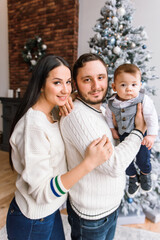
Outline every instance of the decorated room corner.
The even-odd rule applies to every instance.
[[[149,95],[156,95],[156,88],[148,86],[148,82],[159,78],[155,74],[155,66],[150,66],[149,62],[152,57],[150,52],[147,47],[147,41],[148,37],[144,26],[140,26],[136,28],[132,25],[135,9],[133,3],[129,0],[106,0],[105,5],[102,7],[100,12],[101,16],[97,21],[93,29],[95,33],[93,37],[89,39],[90,52],[98,54],[104,59],[108,68],[108,72],[109,86],[107,98],[111,96],[113,92],[111,87],[114,71],[118,66],[124,63],[132,63],[136,65],[140,68],[142,76],[142,88],[145,89],[145,93]],[[156,140],[152,149],[151,155],[152,171],[152,180],[153,184],[151,192],[144,194],[140,192],[133,198],[128,198],[126,192],[122,201],[120,209],[120,215],[118,220],[119,224],[129,224],[144,223],[146,217],[155,223],[160,221],[160,176],[159,172],[160,164],[160,132]],[[128,185],[128,178],[127,183]]]

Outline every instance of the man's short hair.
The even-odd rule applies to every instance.
[[[86,62],[94,61],[99,60],[105,67],[107,72],[107,66],[106,64],[101,57],[97,54],[90,53],[86,53],[82,55],[78,58],[73,67],[73,79],[75,82],[76,83],[77,81],[78,69],[83,67],[84,66]]]

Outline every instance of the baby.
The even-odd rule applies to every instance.
[[[126,136],[128,136],[131,130],[134,129],[134,120],[138,103],[142,103],[143,114],[147,126],[147,130],[144,136],[141,147],[136,157],[136,164],[140,171],[138,175],[135,165],[133,161],[126,170],[126,174],[129,175],[129,185],[127,191],[128,197],[133,198],[139,190],[139,186],[143,191],[147,192],[151,191],[152,186],[151,175],[151,170],[150,153],[156,137],[158,133],[158,117],[153,103],[149,96],[145,95],[143,90],[141,88],[141,74],[140,70],[136,65],[132,64],[123,64],[116,69],[114,75],[114,82],[112,85],[113,90],[116,92],[108,101],[105,114],[107,122],[112,132],[113,138],[123,141]]]

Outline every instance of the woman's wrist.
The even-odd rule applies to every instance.
[[[91,160],[90,157],[86,156],[82,162],[81,161],[83,168],[84,170],[85,168],[86,174],[92,171],[96,166],[95,167],[94,161]]]

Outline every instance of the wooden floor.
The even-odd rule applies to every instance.
[[[0,229],[5,225],[6,221],[6,216],[9,204],[13,196],[14,196],[15,186],[16,173],[12,172],[9,165],[8,153],[3,151],[0,151]],[[146,219],[144,224],[140,224],[128,225],[129,227],[133,227],[147,230],[160,233],[160,222],[155,224]],[[66,213],[65,209],[64,211],[63,209],[63,213]]]

